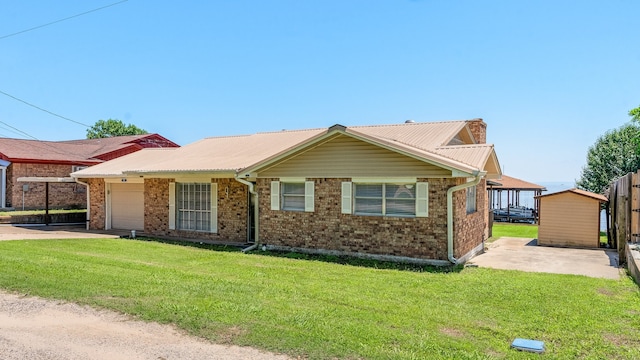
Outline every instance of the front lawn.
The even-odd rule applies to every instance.
[[[640,291],[628,277],[619,281],[576,276],[469,268],[454,272],[420,272],[378,269],[311,261],[180,246],[162,243],[120,239],[92,239],[88,240],[0,241],[0,287],[12,291],[113,309],[147,320],[176,324],[194,334],[216,342],[251,346],[312,359],[469,359],[495,358],[537,359],[541,356],[510,350],[509,345],[515,337],[543,340],[548,350],[543,358],[574,359],[640,359]]]

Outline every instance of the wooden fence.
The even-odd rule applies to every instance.
[[[626,258],[626,246],[628,242],[636,243],[640,243],[640,170],[636,173],[629,173],[613,182],[610,186],[609,191],[609,203],[606,209],[607,215],[607,226],[609,245],[613,248],[617,248],[619,255],[619,262],[624,262]]]

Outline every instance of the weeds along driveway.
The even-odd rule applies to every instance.
[[[601,249],[583,249],[537,246],[537,239],[523,238],[502,237],[488,245],[488,251],[472,259],[469,263],[482,267],[511,270],[519,270],[529,272],[542,272],[549,273],[582,275],[591,277],[613,279],[620,279],[622,269],[618,268],[618,255],[615,250]]]

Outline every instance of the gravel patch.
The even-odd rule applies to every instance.
[[[286,360],[291,358],[246,347],[220,345],[187,335],[176,327],[140,321],[112,311],[98,310],[86,306],[0,292],[0,360],[18,360],[29,359],[33,360],[120,359],[147,359],[151,360],[194,359]]]

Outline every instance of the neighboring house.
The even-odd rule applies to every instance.
[[[207,138],[177,149],[144,150],[71,174],[77,180],[90,184],[89,227],[93,229],[142,229],[148,235],[259,244],[275,249],[340,254],[441,264],[464,261],[483,249],[488,218],[486,179],[500,177],[500,167],[493,146],[486,143],[486,124],[480,120],[347,127],[336,125],[329,128],[265,133],[241,136]]]
[[[47,141],[0,138],[0,208],[22,208],[29,209],[44,208],[45,194],[45,184],[37,182],[19,182],[17,178],[26,177],[67,177],[72,172],[150,147],[177,147],[178,145],[157,134],[148,134],[105,138],[64,141]],[[70,207],[84,208],[86,204],[86,187],[76,183],[51,183],[49,200],[51,208]]]

